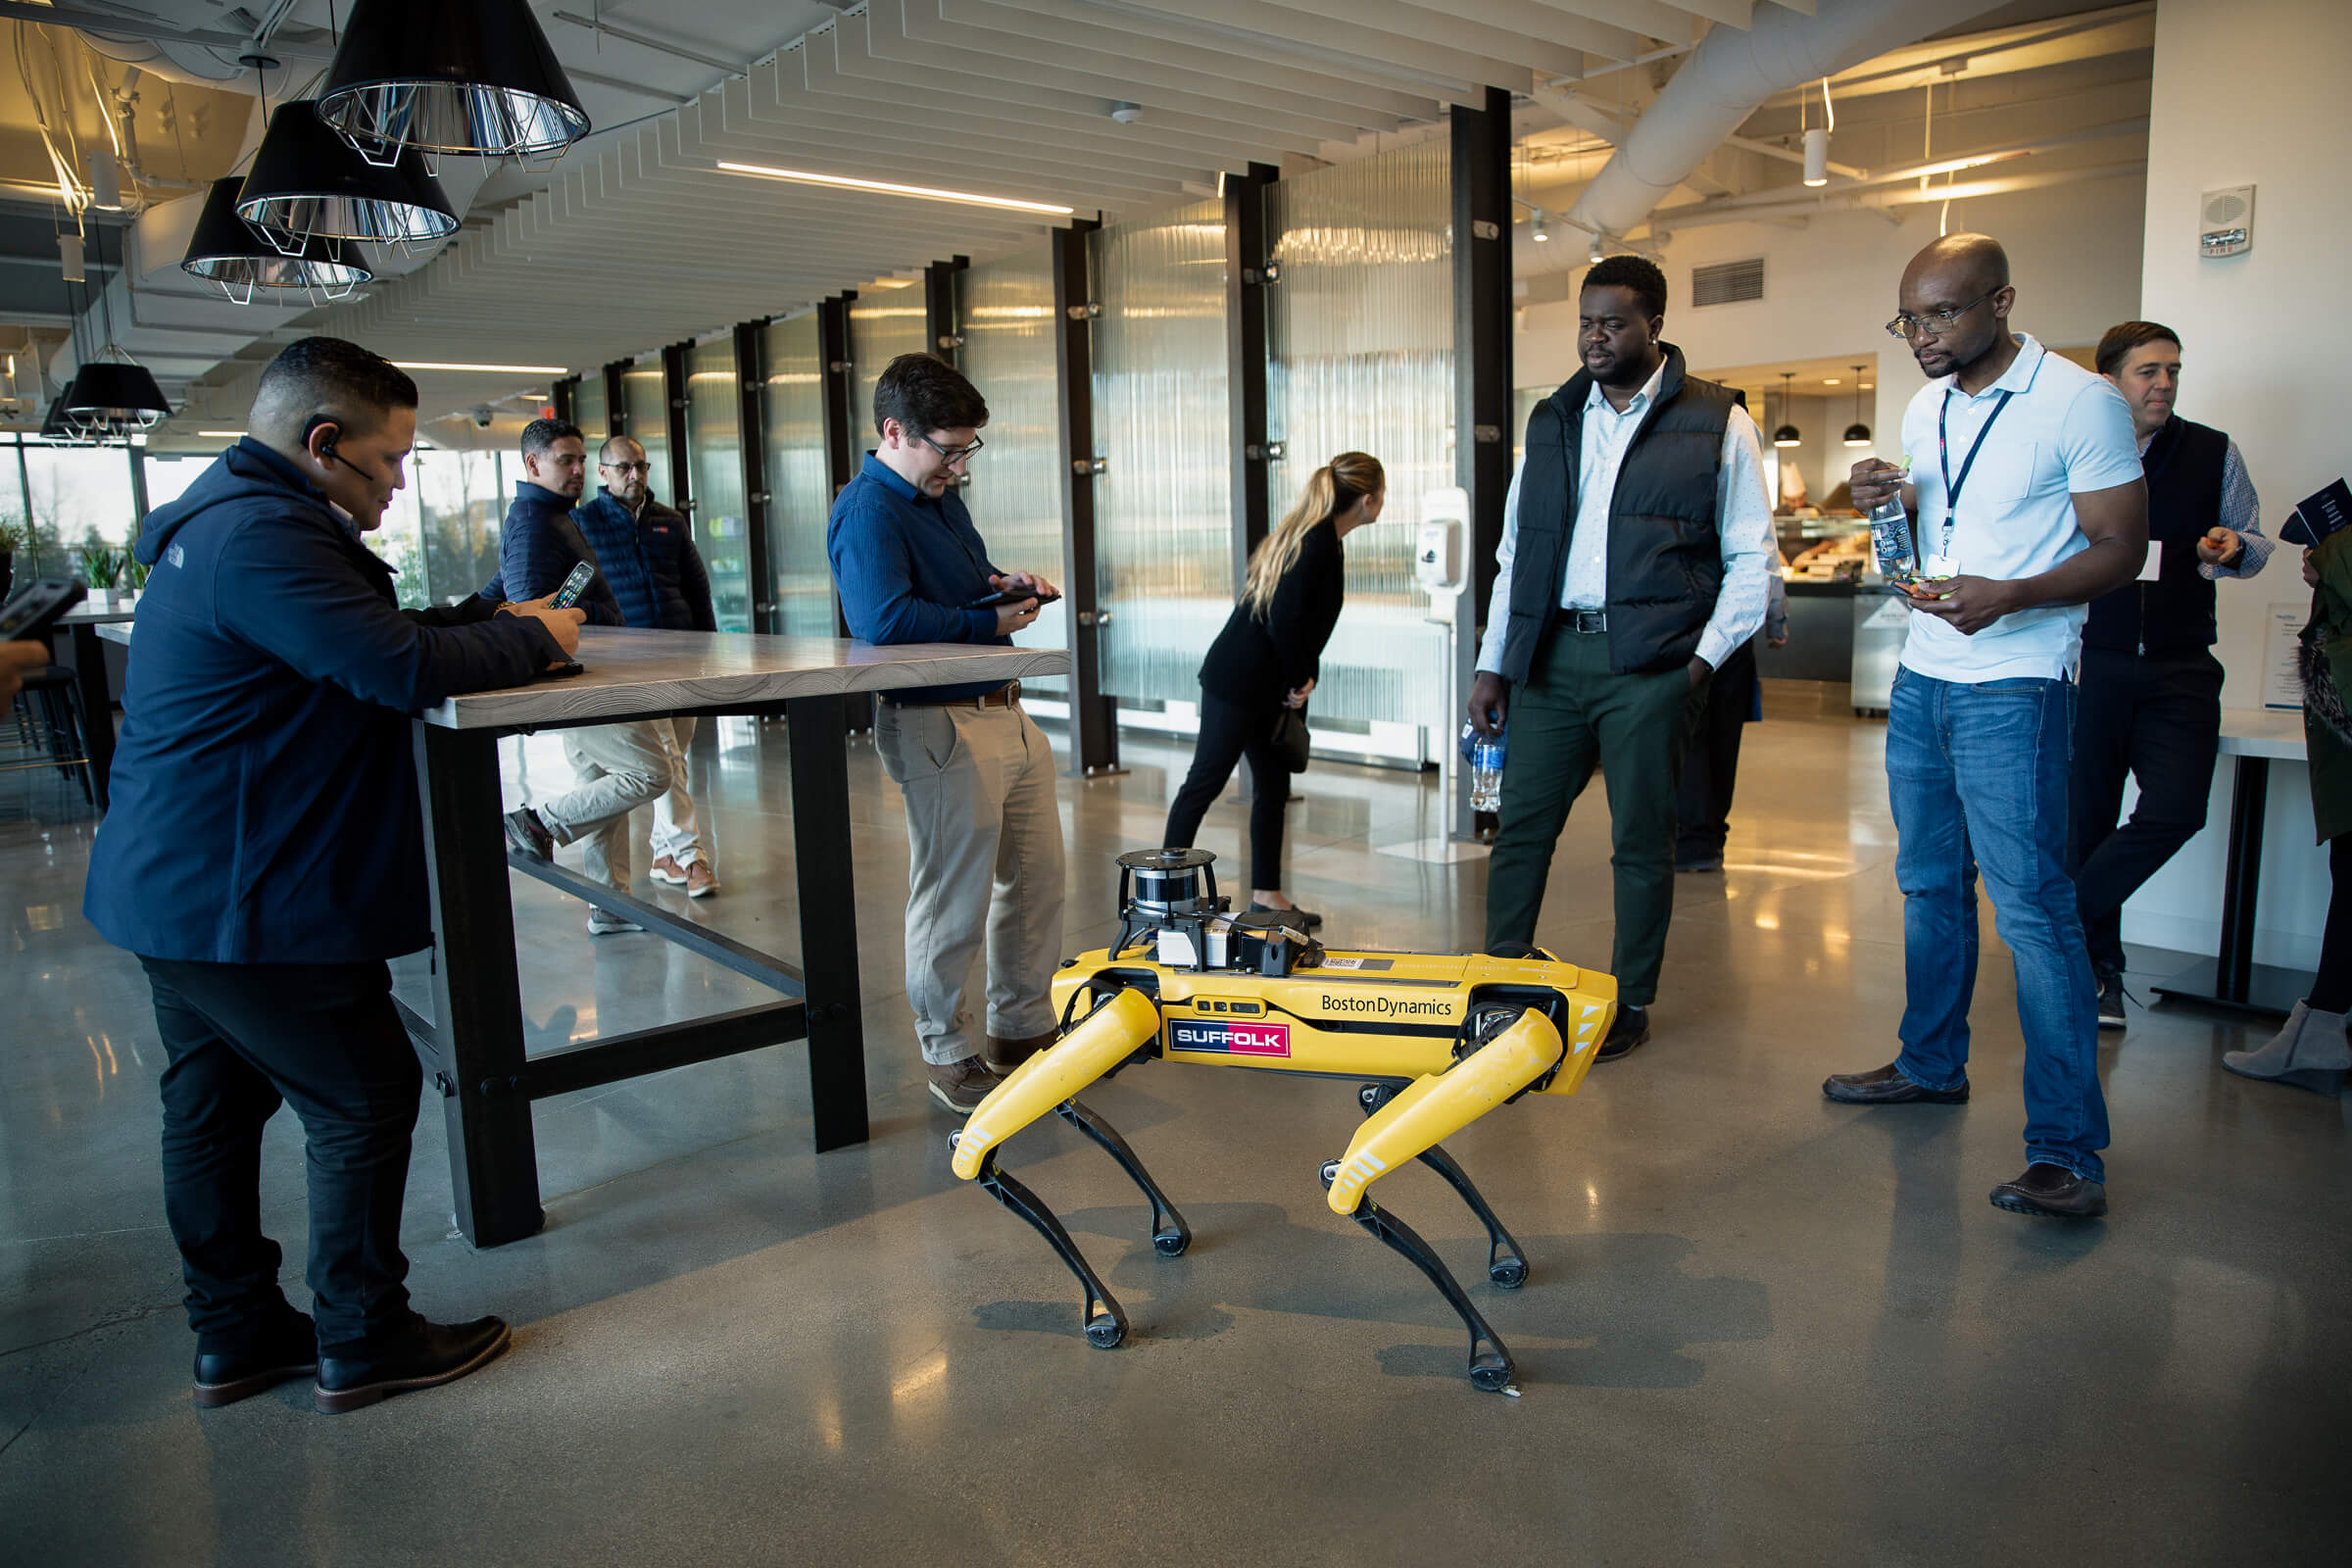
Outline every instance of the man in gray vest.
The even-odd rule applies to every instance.
[[[1497,570],[1468,712],[1478,731],[1494,734],[1510,719],[1498,826],[1489,872],[1486,941],[1490,950],[1533,942],[1557,835],[1597,763],[1611,810],[1619,1014],[1596,1059],[1617,1058],[1645,1041],[1672,906],[1676,800],[1690,717],[1714,670],[1759,628],[1766,606],[1767,552],[1775,550],[1757,428],[1731,389],[1687,375],[1682,351],[1660,341],[1668,288],[1659,268],[1638,256],[1614,256],[1592,268],[1581,290],[1579,340],[1583,370],[1534,411],[1508,497]]]

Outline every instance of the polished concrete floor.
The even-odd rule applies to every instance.
[[[417,1305],[444,1318],[498,1310],[516,1324],[513,1352],[472,1379],[337,1418],[313,1414],[303,1383],[214,1412],[188,1403],[189,1339],[156,1173],[156,1042],[136,962],[99,943],[77,913],[91,819],[52,778],[0,774],[0,1559],[13,1563],[1566,1562],[2342,1562],[2352,1522],[2352,1103],[2224,1075],[2218,1055],[2266,1032],[2217,1014],[2150,1008],[2101,1051],[2115,1131],[2109,1219],[2073,1227],[1994,1211],[1985,1191],[2022,1168],[2018,1027],[1987,911],[1972,1105],[1853,1110],[1821,1100],[1821,1077],[1888,1060],[1903,973],[1878,727],[1845,716],[1841,689],[1775,685],[1771,721],[1751,732],[1726,874],[1683,879],[1653,1043],[1565,1099],[1521,1101],[1451,1145],[1526,1246],[1534,1277],[1518,1294],[1472,1289],[1519,1358],[1522,1399],[1472,1392],[1456,1323],[1404,1262],[1324,1208],[1315,1174],[1358,1119],[1346,1086],[1151,1065],[1087,1096],[1138,1147],[1197,1229],[1188,1256],[1158,1259],[1133,1188],[1067,1128],[1024,1134],[1006,1163],[1065,1215],[1135,1319],[1129,1347],[1101,1352],[1078,1337],[1075,1287],[1034,1233],[951,1174],[899,993],[905,849],[897,798],[866,744],[853,749],[873,1141],[812,1156],[803,1058],[790,1046],[540,1103],[534,1114],[549,1225],[533,1240],[478,1253],[453,1235],[442,1117],[420,1119],[405,1232]],[[1438,830],[1429,780],[1319,763],[1292,811],[1291,887],[1340,945],[1443,947],[1477,942],[1485,870],[1377,854]],[[651,936],[586,937],[578,904],[518,879],[522,994],[537,1046],[746,1004],[757,990]],[[692,912],[754,945],[787,952],[796,914],[782,733],[733,721],[696,749],[724,890]],[[1115,852],[1155,843],[1180,750],[1131,739],[1126,776],[1065,786],[1072,952],[1111,929]],[[1606,817],[1595,790],[1564,839],[1542,936],[1572,958],[1607,960]],[[1418,1166],[1380,1191],[1471,1280],[1484,1256],[1474,1221]],[[264,1202],[301,1303],[304,1209],[299,1133],[282,1115],[267,1147]],[[519,760],[518,788],[562,788],[562,760],[546,738]],[[1232,859],[1242,808],[1229,798],[1204,840]]]

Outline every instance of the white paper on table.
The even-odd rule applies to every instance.
[[[2153,540],[2148,543],[2145,560],[2136,580],[2141,581],[2153,581],[2159,579],[2162,558],[2162,542]]]
[[[2269,606],[2266,651],[2264,706],[2269,709],[2299,710],[2303,707],[2303,687],[2298,660],[2299,634],[2310,609],[2307,604],[2276,603]]]

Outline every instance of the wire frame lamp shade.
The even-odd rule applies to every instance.
[[[388,163],[404,150],[479,157],[558,155],[591,130],[589,117],[524,0],[359,0],[318,98],[318,117],[371,163]]]
[[[220,286],[231,298],[243,304],[257,287],[270,289],[306,288],[336,298],[373,277],[357,247],[348,241],[311,235],[297,255],[287,255],[261,239],[237,214],[237,202],[245,179],[231,175],[213,181],[182,261],[181,270]]]
[[[364,160],[317,116],[315,100],[292,100],[276,109],[237,199],[236,213],[284,256],[299,256],[314,237],[405,246],[434,244],[455,231],[460,221],[439,183],[427,171],[420,153],[408,149],[384,167]]]
[[[139,365],[127,361],[100,359],[83,364],[61,399],[60,411],[67,421],[90,430],[114,433],[150,428],[172,413],[152,373]]]

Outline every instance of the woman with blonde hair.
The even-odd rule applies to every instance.
[[[1321,653],[1339,617],[1344,598],[1344,535],[1378,519],[1385,498],[1385,472],[1376,458],[1349,451],[1314,471],[1298,501],[1251,554],[1243,592],[1225,626],[1208,650],[1199,675],[1201,688],[1200,730],[1192,768],[1172,803],[1162,842],[1169,847],[1191,847],[1204,815],[1245,755],[1250,759],[1253,785],[1250,818],[1250,910],[1290,910],[1308,927],[1321,924],[1321,915],[1299,909],[1280,890],[1281,842],[1290,772],[1274,748],[1274,732],[1285,708],[1302,710],[1316,682]]]

